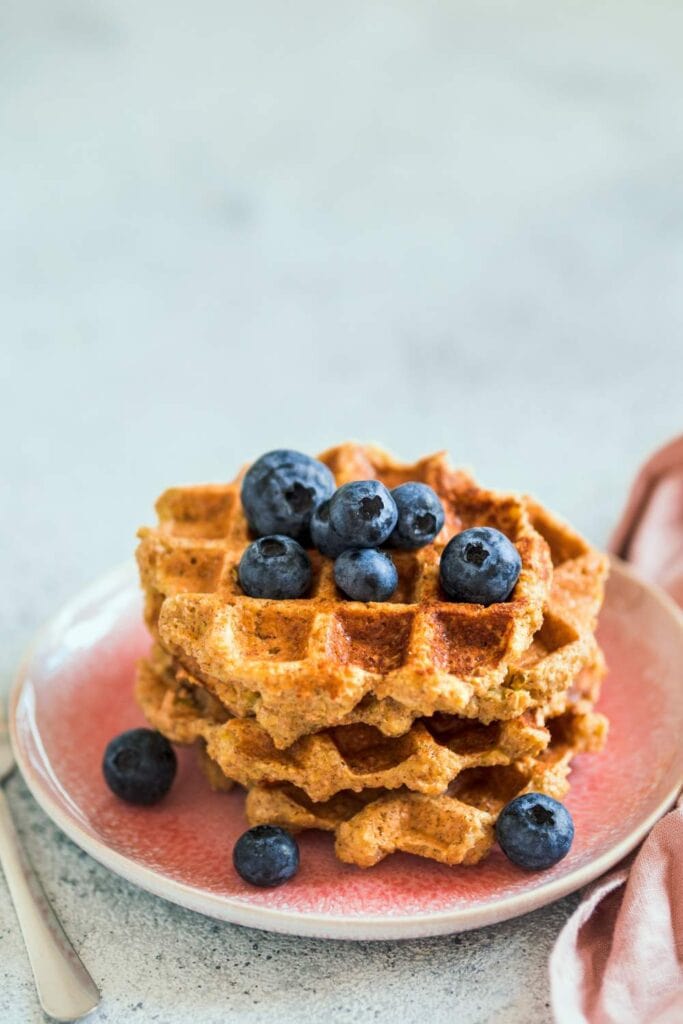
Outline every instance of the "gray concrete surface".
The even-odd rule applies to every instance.
[[[153,498],[166,484],[229,477],[242,460],[283,443],[313,451],[348,436],[381,441],[406,457],[444,446],[492,485],[532,490],[600,542],[606,538],[637,464],[652,447],[681,428],[683,289],[683,7],[672,3],[387,3],[226,5],[215,0],[139,4],[126,0],[5,0],[0,37],[0,273],[1,614],[0,688],[7,688],[20,654],[37,625],[76,589],[130,553],[137,524],[150,518]],[[325,1021],[548,1022],[547,954],[575,897],[514,922],[460,937],[372,946],[287,939],[216,924],[139,892],[101,868],[59,834],[14,778],[8,791],[31,857],[105,998],[97,1022]],[[11,1024],[40,1020],[16,923],[0,880],[0,1020]]]

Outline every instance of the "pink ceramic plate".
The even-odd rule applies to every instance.
[[[641,582],[625,565],[615,562],[599,631],[611,667],[600,706],[611,718],[611,735],[605,753],[577,759],[568,802],[576,824],[576,838],[569,856],[550,872],[526,873],[511,865],[498,850],[477,867],[450,868],[400,853],[365,871],[336,862],[330,836],[318,832],[301,835],[301,870],[295,880],[276,890],[255,890],[239,880],[230,863],[233,843],[246,826],[241,793],[217,794],[210,792],[189,751],[181,750],[179,775],[169,797],[157,807],[142,810],[119,802],[103,784],[100,767],[103,750],[112,735],[144,722],[131,697],[135,661],[148,650],[149,639],[141,623],[141,604],[132,566],[115,571],[74,601],[44,630],[22,669],[13,694],[11,714],[15,755],[29,788],[42,808],[76,843],[109,868],[151,892],[201,913],[236,923],[291,934],[354,939],[401,938],[450,933],[496,922],[531,911],[576,889],[604,872],[632,849],[673,801],[681,782],[683,627],[680,613],[662,593]]]

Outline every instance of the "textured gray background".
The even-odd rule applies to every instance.
[[[153,498],[166,484],[229,477],[242,460],[284,443],[313,451],[348,436],[382,441],[406,457],[444,446],[491,484],[533,490],[598,541],[605,540],[639,459],[680,427],[683,374],[683,7],[678,3],[482,3],[442,2],[252,3],[104,0],[4,0],[0,17],[0,287],[2,291],[0,441],[2,451],[0,688],[8,686],[20,652],[39,622],[76,589],[131,552],[135,527],[150,517]],[[242,1021],[418,1020],[519,1023],[548,1021],[547,953],[575,897],[513,923],[458,937],[387,945],[348,945],[282,938],[213,923],[149,897],[107,873],[57,832],[14,778],[8,791],[28,848],[66,926],[104,992],[100,1021]],[[0,880],[0,1020],[16,1024],[40,1020],[14,916]]]

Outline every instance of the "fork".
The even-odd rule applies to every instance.
[[[2,786],[15,769],[2,702],[0,700],[0,860],[26,946],[41,1007],[45,1013],[56,1020],[65,1022],[78,1020],[99,1006],[100,995],[95,984],[70,943],[21,847]]]

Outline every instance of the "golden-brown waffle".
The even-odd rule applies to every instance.
[[[334,472],[338,485],[353,479],[377,477],[390,487],[410,479],[427,482],[440,495],[446,514],[445,526],[435,543],[415,552],[392,552],[399,574],[399,586],[392,602],[366,604],[343,600],[334,586],[332,562],[311,551],[315,577],[310,597],[295,601],[272,601],[245,597],[238,586],[235,568],[250,537],[239,499],[241,477],[231,484],[171,489],[158,500],[159,527],[141,530],[138,554],[149,626],[163,646],[237,717],[254,716],[281,750],[302,736],[330,726],[360,722],[376,726],[389,736],[406,733],[415,717],[442,712],[490,720],[514,718],[565,688],[580,669],[597,657],[593,631],[606,572],[606,561],[577,535],[528,499],[481,490],[467,474],[452,469],[441,453],[410,465],[399,464],[379,448],[345,444],[320,456]],[[439,557],[453,533],[473,525],[493,525],[515,542],[522,559],[522,574],[510,600],[487,607],[444,601],[438,585]]]
[[[537,757],[528,756],[510,765],[468,769],[460,773],[446,794],[430,795],[403,790],[393,793],[366,791],[361,793],[341,792],[325,802],[315,803],[301,790],[287,784],[254,787],[248,793],[246,803],[247,817],[251,825],[265,823],[282,826],[294,832],[309,829],[321,829],[335,833],[335,852],[341,861],[369,868],[393,852],[401,851],[436,860],[449,865],[476,863],[488,854],[493,844],[495,822],[505,803],[526,792],[540,792],[561,800],[569,789],[568,776],[572,759],[577,753],[599,749],[605,739],[606,722],[603,716],[591,712],[579,715],[569,712],[550,726],[554,734],[549,748]]]
[[[225,776],[248,788],[286,782],[303,791],[312,802],[325,802],[341,791],[392,790],[401,788],[432,795],[443,793],[460,774],[474,768],[508,765],[541,754],[550,744],[551,732],[538,710],[508,721],[487,724],[440,714],[416,721],[404,736],[389,739],[375,728],[364,724],[335,727],[301,738],[285,751],[278,750],[266,732],[254,719],[230,718],[213,696],[192,681],[157,648],[152,660],[139,663],[136,697],[150,723],[175,743],[188,744],[201,740],[209,758],[217,764]],[[586,673],[577,681],[571,701],[571,722],[579,722],[579,711],[591,711],[597,683]]]
[[[548,744],[550,735],[537,715],[527,714],[517,719],[485,725],[471,720],[442,716],[416,721],[405,735],[389,739],[374,727],[362,724],[338,726],[299,739],[285,751],[278,750],[264,729],[253,719],[227,718],[224,709],[205,690],[180,680],[168,685],[150,662],[142,662],[138,669],[137,699],[150,723],[175,743],[190,743],[203,739],[208,756],[215,761],[226,776],[247,788],[274,782],[288,782],[305,791],[313,801],[325,801],[341,790],[396,789],[404,786],[417,792],[440,794],[460,772],[471,767],[509,764],[527,755],[538,755]]]

